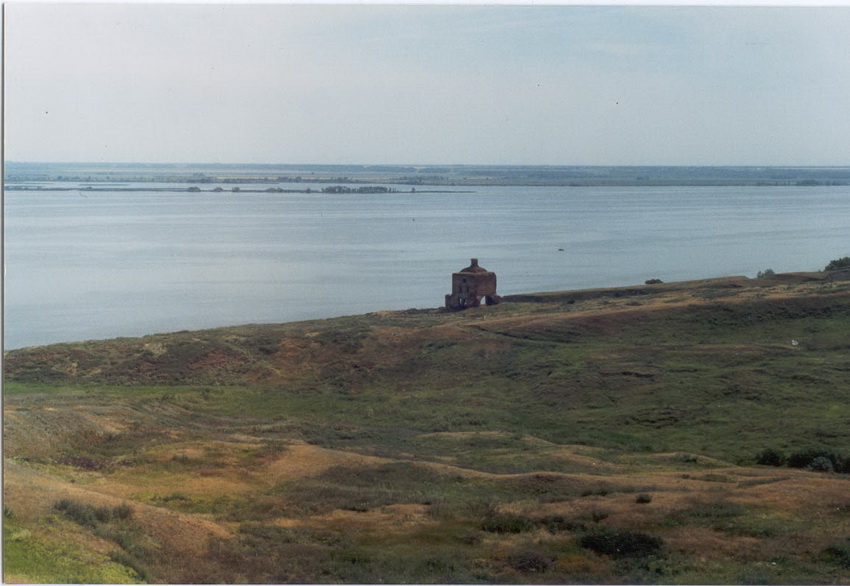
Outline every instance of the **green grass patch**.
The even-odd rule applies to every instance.
[[[433,504],[448,501],[456,504],[478,501],[484,496],[498,498],[499,491],[494,489],[493,483],[471,480],[460,475],[439,473],[419,465],[401,462],[374,467],[360,466],[356,467],[336,466],[315,477],[282,483],[272,492],[282,496],[306,512],[325,512],[337,509],[365,511],[392,504]]]
[[[3,563],[5,580],[22,579],[37,583],[76,583],[80,584],[117,583],[125,584],[144,583],[142,576],[129,566],[113,561],[107,556],[84,549],[66,541],[60,542],[39,537],[16,523],[5,520],[3,530]]]

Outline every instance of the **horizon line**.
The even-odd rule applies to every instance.
[[[141,161],[88,161],[82,160],[70,161],[5,160],[2,165],[16,164],[39,165],[100,165],[104,166],[125,165],[139,165],[208,166],[255,166],[272,167],[276,166],[333,167],[496,167],[559,167],[564,168],[585,167],[610,168],[780,168],[818,169],[816,168],[850,169],[850,163],[846,164],[698,164],[664,163],[640,164],[566,163],[368,163],[343,163],[299,162],[295,163],[285,162],[210,162],[194,161],[190,162],[168,161],[145,162]]]

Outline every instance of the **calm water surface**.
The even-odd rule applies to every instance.
[[[740,274],[751,276],[768,267],[778,272],[821,269],[829,260],[850,254],[850,187],[843,187],[477,188],[475,193],[326,194],[111,192],[5,192],[5,348],[239,324],[293,321],[394,309],[440,307],[449,291],[451,274],[477,256],[482,266],[497,273],[499,294],[638,284],[652,277],[668,281]]]

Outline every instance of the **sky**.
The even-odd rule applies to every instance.
[[[587,5],[519,5],[123,4],[12,3],[4,5],[4,157],[6,161],[348,164],[696,165],[850,165],[850,6],[794,7]]]

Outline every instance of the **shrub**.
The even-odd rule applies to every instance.
[[[113,551],[108,554],[111,560],[128,568],[134,572],[143,583],[153,583],[154,579],[148,571],[147,568],[132,556],[122,551]]]
[[[54,510],[62,513],[67,518],[82,526],[93,528],[96,526],[99,520],[96,514],[96,509],[92,506],[76,502],[69,499],[62,499],[54,504]]]
[[[494,533],[518,533],[530,531],[534,529],[534,523],[528,518],[520,515],[512,514],[494,514],[485,520],[481,525],[482,530]]]
[[[524,573],[544,572],[550,568],[555,560],[539,552],[530,550],[517,552],[510,554],[508,561],[511,568]]]
[[[95,528],[102,523],[108,523],[117,519],[122,520],[126,520],[132,517],[133,511],[129,505],[125,504],[114,507],[95,507],[84,503],[80,503],[69,499],[63,499],[53,504],[53,509],[61,513],[67,518],[80,525],[91,528]]]
[[[766,269],[758,272],[756,277],[757,279],[761,279],[771,277],[775,275],[775,273],[773,269],[769,268]]]
[[[110,508],[106,507],[99,507],[94,509],[94,513],[95,517],[98,521],[102,523],[107,523],[113,520],[113,512]]]
[[[850,569],[850,549],[843,546],[831,546],[822,551],[822,556],[826,561],[837,565],[846,569]]]
[[[850,267],[850,257],[842,257],[842,258],[830,261],[826,266],[824,270],[827,271],[835,270]]]
[[[637,495],[635,502],[638,504],[647,504],[651,502],[652,500],[652,495],[644,493]]]
[[[645,284],[650,285],[657,284],[661,284],[664,282],[660,279],[654,278],[653,279],[649,279],[645,281]]]
[[[422,565],[429,575],[434,573],[441,574],[450,573],[456,570],[457,566],[454,559],[435,556],[424,559]]]
[[[599,522],[608,518],[609,514],[607,511],[603,511],[594,509],[590,514],[590,519],[595,523],[599,523]]]
[[[553,534],[565,531],[582,531],[586,529],[586,525],[583,523],[569,520],[562,516],[558,515],[554,515],[552,516],[544,517],[538,520],[539,523]]]
[[[583,547],[591,550],[599,554],[606,555],[617,558],[636,557],[645,557],[659,554],[664,541],[659,537],[640,532],[623,531],[619,532],[610,532],[606,531],[586,535],[579,539],[579,544]]]
[[[808,470],[819,472],[834,472],[834,468],[832,460],[823,456],[819,456],[814,458],[811,462],[807,467]]]
[[[757,454],[755,459],[757,464],[761,465],[776,466],[783,466],[786,462],[786,458],[783,453],[773,449],[768,448],[763,450]]]
[[[60,464],[71,466],[89,471],[100,471],[111,467],[112,463],[108,461],[82,456],[64,456],[57,461]]]
[[[831,467],[831,471],[842,473],[850,473],[850,457],[845,457],[831,449],[827,448],[807,448],[791,454],[788,458],[787,465],[793,468],[805,468],[814,470],[815,460],[818,460],[817,466],[822,468],[827,465],[822,459],[829,460]]]
[[[116,519],[125,520],[132,518],[133,514],[133,509],[127,504],[123,504],[117,506],[113,508],[112,513]]]

